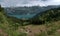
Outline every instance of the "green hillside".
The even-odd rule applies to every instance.
[[[58,21],[60,20],[60,8],[53,8],[55,9],[51,9],[44,12],[42,12],[38,14],[33,18],[32,18],[31,22],[33,23],[33,22],[38,24],[42,24],[47,22],[51,22]]]
[[[0,36],[25,36],[26,34],[27,33],[17,31],[19,26],[21,25],[20,21],[18,19],[11,17],[7,16],[4,12],[4,9],[2,8],[0,8]],[[2,33],[1,34],[1,32],[2,32]]]
[[[16,18],[7,16],[5,12],[4,14],[4,9],[0,7],[0,36],[60,36],[59,32],[60,34],[60,8],[56,8],[48,10],[44,12],[40,13],[35,17],[33,19],[27,20],[20,20]],[[28,24],[30,25],[27,25]],[[34,25],[33,26],[33,24],[34,24]],[[36,24],[36,25],[35,26],[35,24]],[[37,24],[38,24],[38,25],[37,26]],[[43,25],[40,25],[41,24]],[[24,25],[26,26],[23,26]]]

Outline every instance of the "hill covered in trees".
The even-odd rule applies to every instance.
[[[47,22],[56,21],[60,20],[60,7],[58,8],[54,8],[43,12],[39,13],[35,16],[34,15],[34,19],[33,17],[32,19],[33,22],[31,23],[36,22],[34,23],[39,23],[40,24],[42,22],[43,23]],[[41,22],[39,22],[39,21],[40,21]]]

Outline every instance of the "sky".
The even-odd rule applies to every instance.
[[[12,7],[25,6],[38,6],[36,5],[42,6],[55,5],[60,5],[60,0],[0,0],[0,5],[1,3],[2,7],[8,7],[12,6]]]

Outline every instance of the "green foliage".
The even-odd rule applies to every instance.
[[[0,11],[3,11],[3,9],[0,4]]]
[[[48,22],[56,21],[60,20],[60,8],[53,8],[55,9],[51,9],[46,11],[39,14],[37,14],[37,16],[33,18],[32,18],[31,22],[35,24],[35,23],[38,24],[38,23],[41,24]]]
[[[12,17],[8,17],[4,12],[3,9],[1,9],[1,6],[0,9],[1,10],[3,10],[1,11],[0,12],[0,28],[4,30],[5,30],[6,33],[10,36],[27,36],[27,34],[26,33],[17,31],[18,27],[28,25],[31,23],[35,25],[36,24],[41,24],[49,22],[52,22],[60,20],[60,8],[55,9],[51,9],[46,11],[42,13],[40,14],[42,15],[38,14],[38,15],[35,19],[35,16],[33,19],[27,20],[20,20],[16,18]],[[38,36],[45,36],[53,34],[56,30],[60,28],[60,26],[58,27],[57,25],[50,23],[51,24],[47,23],[49,24],[44,24],[48,27],[51,26],[52,27],[49,32],[49,30],[45,31],[47,32],[42,32],[41,35]],[[36,9],[31,9],[34,10]],[[25,8],[26,8],[26,7],[25,6]],[[36,6],[36,8],[37,8],[37,7]]]
[[[26,33],[17,31],[18,27],[20,27],[22,23],[20,22],[21,21],[17,19],[12,17],[8,17],[4,12],[4,10],[0,8],[2,11],[0,11],[0,28],[4,30],[8,35],[9,36],[26,36],[27,34]]]
[[[1,10],[1,4],[0,6],[0,12]]]

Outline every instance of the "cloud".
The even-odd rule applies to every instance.
[[[60,5],[60,0],[49,0],[51,1],[47,1],[47,3],[45,2],[46,5]]]
[[[5,7],[14,6],[33,6],[38,5],[42,6],[55,5],[60,5],[60,0],[0,0],[0,4]]]
[[[35,5],[45,6],[45,4],[39,1],[36,0],[32,1],[33,0],[29,1],[30,2],[23,5],[23,3],[21,4],[18,3],[16,6],[37,6]]]

